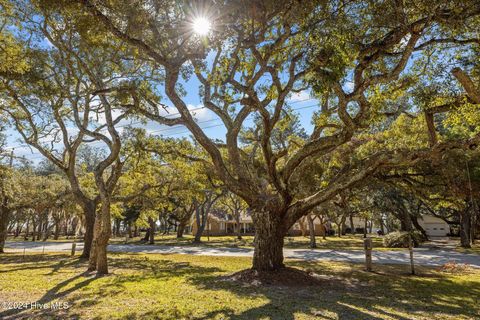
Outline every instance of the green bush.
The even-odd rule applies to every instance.
[[[384,247],[397,248],[409,248],[409,232],[393,232],[386,235],[383,240]],[[411,233],[414,247],[419,247],[417,246],[425,240],[423,236],[419,231],[415,231]]]

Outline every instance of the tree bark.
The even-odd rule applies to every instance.
[[[238,240],[242,240],[241,229],[240,217],[240,213],[238,212],[235,213],[236,226],[237,238]]]
[[[149,241],[151,232],[150,226],[146,231],[145,236],[140,240],[143,241]]]
[[[412,223],[417,230],[420,231],[423,236],[425,240],[429,240],[428,235],[422,226],[419,224],[417,216],[412,216],[411,219]]]
[[[32,241],[33,243],[36,239],[36,235],[37,225],[35,217],[32,217]]]
[[[206,224],[201,224],[199,228],[198,226],[197,229],[194,239],[193,243],[201,243],[201,238],[205,229]]]
[[[349,217],[350,226],[351,232],[349,233],[354,234],[355,234],[355,228],[353,220],[353,214],[350,214]]]
[[[310,248],[315,248],[317,247],[316,243],[315,232],[314,220],[315,218],[310,215],[307,216],[309,230],[310,242]]]
[[[379,222],[380,228],[382,235],[385,235],[385,229],[384,222],[382,218],[380,218]]]
[[[155,226],[155,222],[153,218],[149,217],[148,219],[150,228],[148,229],[150,230],[149,237],[149,244],[154,244]]]
[[[470,212],[469,208],[466,208],[466,209],[460,212],[460,234],[461,246],[465,248],[471,248],[472,241],[471,236],[471,219]]]
[[[338,232],[338,237],[341,237],[344,229],[346,218],[347,217],[346,214],[343,214],[341,217],[340,221],[337,226]]]
[[[116,237],[120,237],[120,228],[121,220],[118,218],[116,218],[115,221],[114,229],[115,231],[115,235]]]
[[[180,222],[177,229],[176,234],[176,238],[183,238],[183,236],[186,225],[184,222],[180,221]]]
[[[300,218],[298,221],[301,232],[301,236],[304,237],[306,236],[306,232],[305,219],[307,219],[307,217],[303,216],[305,217]]]
[[[28,240],[29,231],[30,225],[30,218],[27,218],[26,228],[25,233],[24,239],[25,241]]]
[[[101,207],[95,219],[94,232],[94,237],[91,250],[89,262],[89,266],[88,270],[93,272],[94,265],[99,276],[108,274],[107,249],[108,242],[111,235],[110,203],[110,199],[103,197],[101,201]]]
[[[404,209],[400,209],[400,217],[401,227],[401,231],[405,231],[408,232],[412,231],[413,227],[412,226],[412,220],[410,214]]]
[[[259,271],[272,271],[284,268],[283,255],[284,237],[288,229],[282,223],[279,217],[280,215],[270,211],[254,214],[253,216],[255,227],[254,252],[252,269]]]
[[[128,221],[127,225],[127,229],[128,237],[129,239],[133,238],[132,229],[131,221]]]
[[[96,203],[92,201],[92,202],[83,203],[83,207],[85,219],[85,225],[84,246],[83,251],[80,258],[90,259],[90,255],[92,250],[92,246],[94,230],[95,219],[96,209]],[[72,231],[75,232],[75,229]]]
[[[6,208],[1,208],[0,217],[0,253],[4,253],[4,247],[7,236],[7,226],[10,214],[10,210]]]
[[[208,223],[208,212],[203,211],[205,210],[201,205],[196,207],[195,210],[196,220],[197,230],[194,239],[193,243],[201,243],[201,238],[205,229],[205,228]]]
[[[363,237],[366,238],[367,238],[367,234],[368,220],[366,217],[364,220],[364,230],[363,234],[364,232]]]
[[[55,222],[54,238],[52,239],[57,240],[59,239],[60,231],[60,222],[58,221]]]
[[[134,230],[134,237],[138,237],[139,236],[138,227],[135,223]]]
[[[68,239],[69,234],[68,233],[68,226],[70,222],[70,219],[65,219],[64,221],[63,230],[64,228],[64,233],[67,239]]]

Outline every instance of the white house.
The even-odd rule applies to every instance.
[[[422,215],[418,220],[419,224],[423,227],[429,237],[443,237],[450,233],[450,228],[449,226],[443,219],[439,218],[429,215]]]

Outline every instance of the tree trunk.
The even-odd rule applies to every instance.
[[[326,236],[327,230],[326,226],[323,222],[321,225],[322,231],[322,236],[323,240],[326,240]]]
[[[401,217],[400,215],[401,226],[401,231],[405,231],[408,232],[412,231],[412,220],[410,214],[404,209],[400,211]]]
[[[93,272],[94,265],[99,276],[108,274],[107,249],[108,242],[111,235],[110,203],[110,199],[103,197],[101,207],[95,219],[94,232],[94,239],[93,239],[89,262],[89,266],[88,270]]]
[[[36,234],[37,226],[35,217],[32,217],[32,241],[35,241],[36,238]]]
[[[364,233],[363,237],[366,238],[367,238],[367,234],[368,220],[366,217],[364,220]]]
[[[353,220],[353,214],[350,214],[349,217],[350,226],[351,232],[349,233],[354,234],[355,234],[355,228]]]
[[[310,215],[307,216],[309,230],[310,242],[310,248],[314,248],[318,247],[316,245],[315,231],[314,220],[315,218]]]
[[[143,241],[148,241],[150,238],[151,230],[152,229],[148,228],[145,234],[145,236],[140,240]]]
[[[201,238],[205,229],[206,224],[202,224],[201,226],[197,228],[197,231],[194,238],[194,243],[201,243]]]
[[[0,217],[0,253],[4,253],[4,247],[7,236],[7,226],[10,214],[9,210],[5,208],[1,208]]]
[[[343,214],[341,217],[340,223],[338,225],[338,237],[341,237],[345,226],[345,223],[347,216],[346,214]]]
[[[64,220],[63,228],[64,232],[64,234],[68,240],[68,226],[70,222],[70,218],[69,220],[68,218]]]
[[[238,240],[242,240],[241,231],[240,214],[241,213],[236,213],[235,218],[236,222],[236,226],[237,238]]]
[[[88,259],[90,256],[92,250],[92,246],[94,230],[96,205],[94,201],[83,204],[83,207],[85,219],[85,225],[84,246],[83,251],[80,257]],[[72,231],[75,232],[75,229]]]
[[[39,241],[41,240],[41,237],[43,233],[43,228],[44,224],[42,220],[42,219],[41,217],[38,225],[37,237],[36,240]]]
[[[471,248],[472,241],[471,236],[471,221],[470,212],[469,208],[466,208],[466,209],[460,212],[460,234],[461,246],[465,248]]]
[[[178,226],[176,234],[176,238],[183,238],[183,236],[186,224],[184,222],[180,222]]]
[[[52,239],[57,240],[59,239],[60,231],[60,222],[58,221],[56,222],[55,223],[54,238]]]
[[[255,230],[254,249],[253,264],[252,269],[259,271],[272,271],[284,268],[283,255],[284,237],[286,233],[286,229],[280,220],[278,215],[273,212],[261,212],[254,215]]]
[[[306,217],[303,217],[298,221],[301,232],[301,236],[304,237],[306,236],[306,230],[305,221]]]
[[[18,224],[15,230],[14,237],[15,238],[17,238],[19,236],[24,224],[22,223],[23,224]]]
[[[115,218],[115,235],[116,237],[120,237],[120,228],[121,220],[117,218],[116,220]]]
[[[154,244],[155,226],[156,225],[155,222],[156,222],[153,218],[149,217],[148,219],[150,227],[149,240],[149,244]]]
[[[421,232],[425,240],[427,240],[429,239],[427,234],[423,227],[419,224],[418,219],[416,216],[411,216],[412,224],[413,224],[417,230]]]
[[[128,221],[127,228],[128,237],[130,240],[133,236],[132,231],[131,221]]]
[[[194,243],[201,243],[201,238],[205,229],[205,228],[208,223],[208,219],[207,215],[208,214],[203,211],[203,208],[198,207],[195,209],[196,221],[197,229],[194,240]]]
[[[382,235],[385,235],[385,228],[383,218],[380,218],[379,222],[380,226],[380,228]]]
[[[28,240],[29,231],[30,225],[30,220],[28,217],[27,220],[25,234],[24,239],[25,241]]]
[[[134,237],[138,237],[139,236],[138,227],[135,223],[134,230]]]

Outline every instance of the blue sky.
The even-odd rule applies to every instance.
[[[224,140],[226,131],[219,118],[211,111],[203,107],[199,98],[198,91],[198,81],[192,80],[183,84],[187,93],[184,100],[192,111],[199,124],[210,138]],[[306,91],[292,95],[288,102],[291,106],[298,113],[301,124],[308,134],[313,129],[311,122],[313,112],[318,109],[318,101],[310,97],[310,94]],[[7,151],[14,149],[14,153],[16,157],[24,157],[36,164],[45,158],[36,150],[28,146],[22,141],[20,136],[13,128],[9,128],[6,132],[7,136]],[[151,134],[177,138],[190,136],[188,130],[183,126],[167,127],[150,121],[145,124],[139,124],[133,119],[120,123],[120,127],[126,126],[133,122],[135,127],[140,127],[144,128]],[[101,148],[105,147],[102,143],[95,142],[90,145]],[[176,109],[172,107],[169,110],[171,117],[175,117]]]

